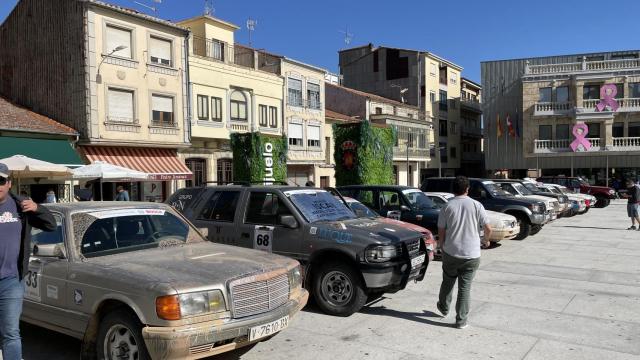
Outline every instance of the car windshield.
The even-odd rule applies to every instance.
[[[523,186],[527,188],[529,191],[533,192],[537,192],[541,190],[535,185],[531,183],[524,183]]]
[[[530,190],[520,183],[513,183],[514,188],[521,194],[525,196],[533,195],[533,194]]]
[[[559,188],[559,191],[564,194],[574,194],[576,193],[572,191],[565,187],[561,187],[563,188]]]
[[[359,218],[372,218],[379,217],[379,215],[369,208],[363,204],[359,202],[355,201],[348,203],[351,208]]]
[[[433,209],[437,207],[431,199],[421,191],[417,189],[407,189],[402,191],[405,196],[413,209],[418,210]]]
[[[354,219],[358,217],[343,203],[335,198],[333,195],[326,191],[317,189],[306,189],[304,190],[294,190],[283,192],[310,223],[314,223],[326,221],[336,221]]]
[[[497,184],[493,182],[485,182],[483,183],[486,188],[491,194],[493,196],[505,197],[509,197],[514,196],[508,192],[504,190]]]
[[[434,203],[437,206],[443,209],[446,204],[448,202],[442,198],[438,196],[432,195],[427,195]]]
[[[186,243],[205,241],[199,233],[180,217],[168,210],[157,208],[128,208],[76,213],[72,215],[73,230],[76,241],[75,246],[83,256],[88,258],[152,248],[182,245]]]

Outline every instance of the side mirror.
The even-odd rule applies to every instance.
[[[411,211],[411,209],[409,207],[405,205],[401,205],[400,208],[400,209],[402,212]]]
[[[298,224],[294,216],[290,215],[281,215],[279,218],[279,223],[285,227],[292,229],[298,228]]]
[[[209,229],[210,228],[204,227],[202,228],[198,228],[198,230],[202,235],[204,237],[208,239]]]
[[[62,244],[42,244],[38,245],[34,245],[33,252],[33,256],[49,257],[53,257],[61,259],[65,258],[63,246]]]

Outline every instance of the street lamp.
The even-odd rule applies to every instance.
[[[406,161],[407,181],[407,187],[411,183],[410,180],[409,163],[409,148],[410,144],[409,139],[410,138],[412,133],[412,129],[410,128],[408,128],[406,146]]]
[[[103,63],[105,60],[116,52],[127,49],[128,47],[123,45],[119,45],[108,54],[105,56],[103,56],[103,58],[99,64],[98,69],[97,67],[96,82],[98,84],[102,83],[102,78],[100,72],[100,68]]]

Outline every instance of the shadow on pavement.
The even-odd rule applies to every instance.
[[[628,230],[625,228],[616,228],[600,227],[584,226],[566,225],[561,225],[563,226],[558,226],[561,227],[571,228],[584,229],[593,229],[612,230]]]
[[[21,323],[21,332],[23,347],[23,360],[56,360],[79,359],[81,342],[74,338],[39,327],[24,323]]]
[[[443,327],[454,327],[456,324],[449,323],[445,323],[428,319],[429,318],[435,318],[442,319],[442,316],[433,312],[425,310],[421,312],[406,312],[390,309],[383,306],[371,307],[373,306],[365,306],[359,311],[364,314],[399,318],[424,324]]]

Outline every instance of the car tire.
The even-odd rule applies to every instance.
[[[535,235],[541,231],[543,226],[541,225],[532,225],[531,227],[530,236],[531,236]]]
[[[332,262],[320,265],[313,277],[313,295],[319,308],[324,312],[330,315],[346,317],[351,315],[361,309],[367,301],[367,295],[360,274],[349,265],[344,263]]]
[[[107,314],[100,323],[96,345],[97,360],[120,359],[130,359],[149,360],[151,359],[148,353],[141,331],[142,325],[136,316],[125,310],[116,310]],[[113,357],[109,356],[110,351],[116,351],[121,357]]]
[[[516,240],[523,240],[530,235],[532,226],[527,216],[523,214],[510,214],[514,216],[515,216],[517,220],[520,227],[520,231],[518,235],[513,239]]]
[[[597,197],[596,206],[596,207],[600,208],[604,208],[610,205],[610,199],[603,197]]]

